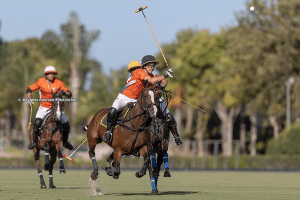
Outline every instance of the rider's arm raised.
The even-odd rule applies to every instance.
[[[144,81],[148,80],[148,82],[152,84],[156,83],[160,81],[161,81],[165,82],[163,80],[167,79],[163,76],[158,76],[154,77],[146,76],[148,77],[144,78]]]

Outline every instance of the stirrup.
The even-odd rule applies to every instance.
[[[110,131],[106,131],[102,139],[103,141],[110,142],[112,138],[112,133]]]
[[[183,144],[182,139],[179,137],[174,137],[174,140],[173,140],[175,144],[175,146],[179,146],[179,145]]]

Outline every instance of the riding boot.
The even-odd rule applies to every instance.
[[[63,124],[63,146],[68,149],[71,150],[75,149],[74,148],[68,141],[69,134],[70,130],[70,126],[69,122],[67,122]]]
[[[169,127],[169,129],[171,132],[174,138],[174,143],[175,141],[176,146],[181,145],[183,143],[181,138],[180,137],[178,133],[177,126],[177,124],[174,117],[171,113],[168,113],[166,116],[166,121]]]
[[[107,128],[105,134],[104,134],[102,139],[103,141],[107,141],[107,142],[111,141],[112,137],[112,131],[116,115],[117,115],[117,109],[113,107],[111,107],[108,112],[107,117]]]
[[[39,133],[39,129],[42,123],[42,119],[40,118],[36,118],[38,119],[35,119],[33,126],[33,141],[30,141],[30,144],[28,145],[28,149],[32,150],[32,149],[36,148],[37,144],[36,144],[38,137]]]

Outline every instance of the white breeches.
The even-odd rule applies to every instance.
[[[39,118],[43,119],[46,115],[47,114],[49,113],[51,109],[39,106],[39,108],[36,114],[35,118]],[[67,122],[68,122],[68,121],[65,114],[63,112],[61,119],[61,120],[63,124]]]
[[[169,111],[165,102],[162,96],[159,100],[160,104],[161,111],[163,112],[163,116],[167,116],[165,115],[169,113]]]
[[[117,97],[114,102],[113,101],[112,107],[117,108],[115,109],[119,110],[126,106],[127,103],[131,102],[135,103],[137,100],[138,99],[133,99],[126,96],[120,93],[119,93]]]

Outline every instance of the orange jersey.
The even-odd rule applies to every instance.
[[[152,74],[150,75],[146,73],[143,69],[136,69],[133,73],[131,78],[126,81],[126,85],[123,88],[120,93],[121,93],[126,96],[133,99],[137,99],[139,95],[143,88],[144,84],[144,79],[149,76],[154,77],[154,75]]]
[[[38,88],[40,91],[40,98],[43,99],[51,99],[53,98],[51,92],[52,89],[54,94],[55,94],[60,90],[67,92],[68,90],[64,83],[60,80],[56,78],[52,81],[54,82],[50,82],[50,86],[48,83],[45,77],[37,80],[33,85],[29,86],[29,89],[33,91],[37,90]],[[50,101],[41,101],[40,107],[41,106],[47,108],[51,108],[52,104],[52,102]]]

